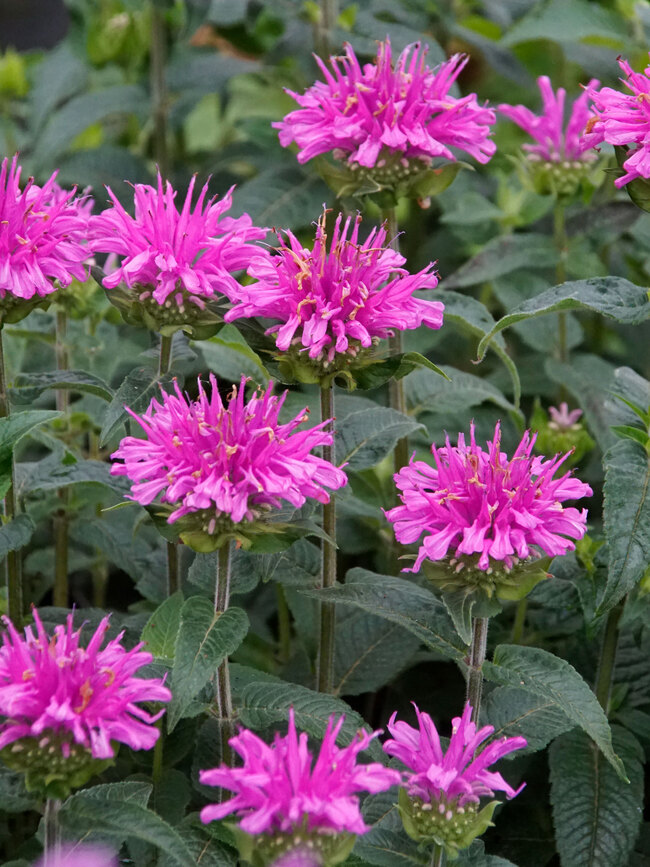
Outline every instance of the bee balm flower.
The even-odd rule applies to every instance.
[[[292,708],[287,736],[277,735],[270,746],[249,730],[244,729],[229,742],[243,760],[243,767],[225,767],[199,771],[202,784],[222,787],[237,793],[230,800],[203,808],[201,818],[205,824],[235,813],[240,819],[240,829],[251,837],[247,842],[264,861],[273,860],[285,852],[306,847],[321,854],[320,863],[339,863],[342,849],[349,852],[354,842],[354,835],[363,834],[370,830],[362,820],[357,793],[385,791],[401,781],[401,774],[378,763],[358,764],[357,757],[379,733],[359,732],[348,746],[341,748],[335,744],[345,718],[331,716],[316,761],[309,749],[306,734],[297,735]]]

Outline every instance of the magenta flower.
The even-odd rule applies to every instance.
[[[581,409],[576,409],[569,411],[567,402],[561,402],[559,409],[553,406],[549,407],[549,414],[552,420],[547,424],[552,430],[566,431],[577,428],[579,420],[583,413]]]
[[[245,402],[245,376],[238,387],[234,386],[226,406],[222,402],[215,377],[210,375],[211,397],[207,396],[200,381],[198,401],[189,401],[176,386],[176,395],[162,393],[162,404],[154,399],[142,417],[129,412],[145,431],[146,439],[125,437],[112,457],[122,459],[124,464],[112,464],[111,473],[128,476],[132,481],[132,498],[143,505],[151,504],[160,494],[162,502],[175,506],[168,519],[170,523],[184,516],[198,513],[208,533],[212,535],[224,519],[236,525],[245,521],[253,521],[268,509],[280,507],[283,499],[298,509],[309,497],[327,503],[330,498],[323,485],[335,490],[347,483],[346,473],[311,452],[315,447],[332,444],[333,436],[323,430],[329,420],[307,430],[295,430],[309,418],[304,410],[287,424],[279,424],[278,417],[287,394],[272,396],[272,385]]]
[[[592,114],[590,103],[599,84],[598,80],[592,79],[572,105],[568,122],[565,129],[565,102],[566,92],[564,88],[559,88],[554,93],[549,76],[541,76],[537,79],[543,102],[543,111],[541,115],[537,115],[523,105],[512,106],[507,104],[498,105],[498,110],[519,126],[535,140],[536,144],[524,144],[523,148],[531,159],[554,163],[569,162],[593,161],[596,157],[591,150],[593,146],[590,140],[584,137],[584,133]]]
[[[49,852],[36,862],[32,867],[119,867],[119,861],[114,852],[109,849],[100,846],[79,844],[71,845],[66,844],[59,852]]]
[[[279,129],[280,143],[286,147],[295,141],[299,147],[298,160],[302,163],[328,152],[352,165],[381,169],[386,162],[418,160],[428,166],[433,158],[456,159],[453,149],[465,151],[482,163],[486,163],[497,149],[489,137],[496,116],[491,109],[479,105],[475,93],[459,98],[449,92],[469,58],[457,54],[432,71],[426,64],[427,47],[421,50],[418,42],[406,47],[393,67],[389,38],[379,44],[375,62],[361,66],[351,45],[345,44],[345,57],[330,57],[331,73],[322,59],[316,58],[326,82],[317,82],[302,95],[288,91],[300,107],[272,126]]]
[[[414,704],[419,726],[418,731],[405,722],[396,720],[396,712],[392,716],[387,727],[393,738],[386,741],[382,746],[386,753],[399,759],[409,769],[405,783],[408,794],[428,804],[439,804],[455,809],[470,804],[477,804],[482,796],[493,796],[496,790],[503,791],[509,799],[515,797],[524,787],[524,783],[515,791],[498,772],[490,771],[489,767],[504,756],[527,745],[524,737],[503,738],[486,746],[477,754],[478,747],[494,732],[493,726],[486,726],[477,731],[476,726],[471,720],[472,707],[467,703],[462,716],[452,720],[452,735],[447,750],[443,752],[437,730],[431,717]]]
[[[498,567],[506,571],[539,552],[554,557],[576,547],[571,540],[582,538],[586,530],[587,511],[561,505],[565,501],[592,495],[591,487],[567,473],[556,479],[552,478],[570,453],[549,460],[531,455],[536,436],[526,431],[511,460],[500,450],[501,430],[497,422],[493,439],[485,451],[475,443],[473,423],[470,430],[470,444],[466,445],[464,435],[459,434],[457,447],[452,447],[448,437],[443,448],[432,447],[435,467],[414,459],[394,477],[403,503],[385,514],[395,526],[395,537],[403,544],[414,543],[425,533],[414,567],[403,571],[418,571],[424,559],[436,561],[446,558],[451,550],[454,558],[451,562],[459,573],[466,566],[486,572]]]
[[[326,835],[342,833],[362,834],[370,830],[362,820],[357,793],[364,791],[374,793],[386,790],[401,781],[401,774],[378,763],[358,764],[357,757],[379,733],[358,732],[354,741],[342,749],[335,744],[345,718],[330,717],[320,751],[315,761],[309,749],[306,734],[296,732],[293,709],[290,709],[288,734],[282,738],[278,733],[270,746],[249,730],[244,729],[229,742],[243,760],[243,767],[231,768],[225,766],[199,772],[200,780],[203,784],[223,787],[236,793],[235,797],[223,803],[207,806],[201,810],[201,821],[208,823],[234,813],[239,816],[241,829],[251,834],[292,833],[300,829]]]
[[[444,304],[415,297],[413,293],[422,288],[434,288],[438,282],[432,264],[412,276],[403,266],[406,260],[398,252],[386,246],[386,227],[373,228],[365,242],[359,242],[360,217],[344,219],[339,213],[329,247],[324,214],[318,221],[313,249],[304,248],[289,230],[271,257],[261,257],[252,260],[249,273],[257,282],[239,289],[237,303],[225,316],[226,321],[247,317],[261,316],[278,322],[267,329],[267,334],[275,334],[277,348],[283,352],[293,349],[328,368],[337,355],[356,356],[360,349],[369,347],[379,339],[389,337],[396,330],[414,329],[423,323],[432,328],[441,328]]]
[[[107,289],[113,289],[122,281],[131,289],[137,289],[140,302],[152,299],[155,305],[178,308],[182,314],[187,303],[200,311],[204,310],[206,300],[233,292],[238,285],[233,273],[244,270],[256,249],[250,242],[264,239],[266,230],[252,225],[251,218],[246,214],[238,218],[224,216],[231,206],[232,188],[218,203],[213,199],[206,201],[208,185],[204,185],[192,211],[192,199],[195,177],[191,180],[180,213],[175,204],[176,193],[168,181],[165,186],[159,172],[157,188],[142,184],[135,184],[135,217],[130,217],[111,190],[106,188],[114,205],[91,219],[91,241],[94,252],[110,253],[122,257],[119,264],[102,282]]]
[[[8,301],[39,299],[55,292],[59,286],[68,286],[74,278],[85,282],[87,273],[84,263],[89,256],[85,241],[87,234],[87,220],[80,211],[74,190],[64,193],[55,182],[56,172],[41,188],[30,178],[24,188],[20,189],[21,169],[15,156],[11,162],[4,158],[0,171],[0,299],[4,307]]]
[[[138,670],[152,661],[152,656],[137,646],[128,651],[120,644],[123,632],[100,649],[109,624],[108,616],[103,619],[86,647],[80,646],[81,629],[74,631],[72,614],[68,615],[66,624],[55,627],[53,637],[47,634],[36,610],[33,611],[36,635],[31,626],[26,627],[24,640],[7,617],[2,617],[7,629],[0,652],[0,713],[7,719],[0,727],[0,750],[13,743],[10,752],[18,754],[26,748],[23,739],[36,739],[40,749],[58,750],[66,759],[76,752],[75,744],[98,760],[114,756],[114,743],[121,742],[134,749],[151,749],[159,736],[159,730],[152,725],[165,711],[151,714],[140,706],[139,702],[168,702],[172,695],[159,678],[146,679],[134,675]]]
[[[619,188],[639,177],[650,178],[650,65],[641,73],[634,72],[626,60],[618,59],[619,65],[628,78],[620,80],[632,92],[627,94],[606,86],[592,94],[596,117],[590,124],[588,140],[593,147],[605,141],[610,144],[630,147],[629,155],[623,164],[626,173],[614,181],[615,186]]]

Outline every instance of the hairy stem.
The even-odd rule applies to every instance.
[[[528,601],[526,596],[518,602],[513,623],[511,638],[511,643],[516,644],[521,644],[527,613],[527,607]]]
[[[489,618],[474,618],[472,638],[469,655],[467,659],[468,665],[466,700],[472,707],[472,721],[478,723],[482,692],[483,682],[482,666],[486,656],[487,638],[489,622]]]
[[[445,856],[443,847],[435,843],[431,854],[430,867],[444,867],[445,861]]]
[[[232,766],[232,752],[230,748],[229,741],[234,734],[234,723],[228,659],[225,659],[217,669],[217,689],[216,694],[221,738],[222,758],[225,763]],[[228,543],[219,548],[218,557],[217,577],[215,593],[215,613],[220,614],[226,611],[229,605],[230,585],[230,544]]]
[[[156,3],[152,1],[151,9],[150,83],[154,134],[153,144],[155,159],[162,177],[167,179],[169,171],[169,160],[167,142],[167,118],[168,104],[165,74],[166,50],[166,30],[164,12]]]
[[[318,19],[315,25],[314,42],[316,51],[321,57],[326,58],[331,54],[334,48],[333,41],[333,34],[336,27],[339,11],[339,5],[338,0],[319,0],[318,7]]]
[[[8,611],[9,617],[18,629],[22,624],[23,601],[22,596],[22,563],[19,551],[11,551],[6,555]],[[6,382],[6,371],[4,355],[2,323],[0,321],[0,418],[8,418],[10,414],[10,404]],[[5,521],[10,521],[15,517],[17,510],[14,488],[14,458],[12,453],[10,467],[11,483],[5,495],[4,502],[4,515]]]
[[[607,715],[609,705],[619,634],[618,626],[625,604],[625,599],[608,612],[601,650],[595,686],[594,690],[599,703]]]
[[[58,867],[61,862],[61,850],[60,830],[58,817],[61,805],[61,801],[53,798],[47,798],[45,803],[44,816],[44,867]]]
[[[558,285],[566,281],[567,238],[565,220],[565,206],[560,200],[556,200],[553,216],[554,240],[558,254],[558,260],[556,268],[556,281]],[[567,314],[561,310],[558,315],[558,356],[560,361],[566,363],[569,357],[567,334]]]
[[[159,376],[161,376],[168,372],[170,367],[171,359],[172,344],[173,340],[172,336],[166,336],[161,334],[160,337],[159,372]]]
[[[318,691],[325,693],[333,692],[335,644],[335,607],[333,603],[321,601],[320,608],[320,627],[318,665]],[[331,492],[329,502],[322,505],[322,515],[323,529],[332,541],[321,540],[322,560],[321,588],[333,587],[336,582],[336,513],[335,496]],[[321,422],[334,417],[334,397],[332,387],[321,386],[320,392],[321,402]],[[333,463],[335,459],[335,449],[333,445],[323,446],[323,459]]]

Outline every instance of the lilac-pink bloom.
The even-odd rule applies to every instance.
[[[496,114],[490,109],[478,104],[475,93],[458,98],[449,92],[468,60],[466,56],[456,54],[433,71],[425,64],[428,48],[415,43],[406,47],[393,67],[389,38],[380,43],[374,62],[361,66],[351,45],[345,44],[345,57],[330,57],[331,72],[320,58],[315,58],[326,80],[317,82],[302,94],[288,91],[300,106],[274,125],[279,131],[280,143],[286,147],[295,141],[299,147],[298,160],[302,163],[330,151],[335,157],[363,167],[382,167],[382,160],[395,155],[404,160],[418,159],[428,165],[433,158],[457,159],[451,148],[465,151],[482,163],[486,163],[497,149],[488,136]]]
[[[223,787],[236,793],[234,797],[226,802],[205,807],[201,812],[201,819],[205,824],[235,813],[241,818],[240,827],[250,834],[289,832],[306,827],[307,831],[328,834],[345,832],[363,834],[369,830],[361,817],[357,792],[383,792],[401,781],[401,774],[378,763],[358,764],[357,757],[379,733],[358,732],[354,740],[342,749],[335,744],[345,718],[330,717],[320,750],[315,760],[308,747],[308,735],[296,732],[293,709],[290,709],[288,734],[282,737],[277,733],[272,744],[268,745],[251,731],[244,729],[228,742],[243,760],[243,766],[234,768],[223,766],[198,773],[202,784]]]
[[[566,431],[575,426],[582,415],[582,410],[576,409],[569,411],[567,402],[561,402],[559,409],[553,406],[549,407],[549,413],[551,420],[548,426],[557,430]]]
[[[84,263],[88,256],[88,249],[85,245],[87,234],[87,219],[80,211],[74,190],[64,193],[55,181],[55,172],[41,188],[31,177],[24,188],[20,188],[21,169],[15,157],[11,160],[4,158],[0,171],[0,299],[8,298],[30,300],[35,296],[44,297],[55,292],[59,286],[68,286],[74,278],[85,282],[87,273]]]
[[[248,213],[234,219],[226,215],[232,204],[232,187],[220,201],[206,200],[208,185],[204,185],[192,210],[192,204],[195,176],[191,180],[180,213],[175,204],[176,192],[168,181],[165,185],[159,172],[157,187],[141,184],[134,186],[135,217],[129,215],[108,187],[112,206],[90,220],[92,251],[113,254],[122,257],[118,265],[102,282],[107,289],[115,288],[122,281],[130,288],[138,287],[140,301],[151,297],[159,306],[190,303],[203,310],[207,299],[234,291],[238,284],[232,273],[245,270],[252,255],[260,252],[251,242],[263,239],[267,229],[255,227]]]
[[[396,720],[396,712],[392,716],[387,728],[393,737],[383,744],[384,752],[400,760],[409,770],[404,781],[408,794],[427,803],[455,804],[460,807],[470,803],[477,804],[482,796],[492,796],[496,790],[505,792],[508,798],[513,798],[523,789],[525,784],[514,790],[499,773],[489,770],[489,766],[511,752],[525,747],[528,743],[524,737],[502,738],[489,744],[477,753],[478,748],[495,731],[491,725],[477,730],[471,719],[472,707],[466,703],[463,715],[452,720],[452,735],[447,750],[443,751],[435,724],[429,715],[423,712],[414,704],[418,722],[418,729],[413,728],[405,722]]]
[[[463,564],[466,559],[482,571],[488,571],[498,560],[501,567],[510,570],[517,562],[536,555],[535,549],[551,556],[560,555],[576,547],[571,540],[582,538],[586,530],[587,510],[561,506],[564,501],[592,495],[591,488],[568,473],[556,478],[552,478],[570,453],[549,459],[531,455],[536,437],[526,431],[511,460],[500,450],[501,430],[497,422],[493,439],[485,450],[476,444],[473,423],[470,430],[470,444],[466,446],[464,434],[459,434],[457,447],[452,447],[447,436],[445,447],[432,446],[435,467],[414,459],[394,477],[403,503],[385,513],[394,526],[396,538],[403,544],[412,544],[425,534],[413,569],[403,571],[418,571],[425,558],[435,561],[444,559],[450,553]]]
[[[309,417],[304,409],[289,423],[279,424],[278,417],[287,394],[272,396],[272,385],[245,402],[246,377],[242,377],[239,388],[235,386],[225,407],[220,397],[215,377],[210,375],[211,397],[207,395],[199,380],[199,399],[192,403],[177,387],[174,395],[162,392],[162,403],[154,399],[142,417],[128,410],[145,431],[146,439],[125,437],[112,457],[124,460],[123,464],[112,464],[111,473],[128,476],[132,481],[132,498],[145,506],[161,495],[161,501],[177,506],[168,520],[172,522],[187,514],[207,510],[212,533],[218,519],[225,515],[235,524],[256,519],[263,510],[280,507],[283,499],[298,509],[309,498],[329,503],[329,495],[324,488],[337,489],[347,483],[346,473],[329,462],[311,453],[315,447],[332,444],[333,436],[323,430],[329,420],[307,430],[297,430]]]
[[[498,110],[518,125],[535,140],[537,144],[524,144],[523,148],[532,159],[550,162],[579,161],[593,161],[596,157],[591,151],[593,144],[584,134],[592,113],[590,103],[599,84],[598,79],[592,79],[577,99],[572,103],[568,122],[565,128],[565,102],[566,92],[564,88],[559,88],[554,92],[549,76],[541,76],[537,79],[543,102],[543,111],[541,115],[537,115],[523,105],[512,106],[507,104],[499,104]]]
[[[65,625],[56,626],[53,637],[47,634],[36,610],[33,610],[36,633],[31,626],[25,627],[25,638],[21,637],[9,619],[3,616],[6,628],[0,653],[0,713],[7,719],[0,727],[0,749],[23,738],[38,738],[45,747],[49,742],[60,744],[64,756],[69,756],[72,744],[79,744],[96,758],[105,759],[114,756],[113,742],[122,742],[134,749],[151,749],[160,735],[158,729],[152,725],[163,713],[150,714],[140,706],[140,702],[168,702],[172,695],[159,678],[147,679],[135,676],[138,670],[152,661],[152,655],[142,650],[142,643],[128,651],[121,645],[122,633],[101,648],[109,623],[109,616],[103,619],[85,648],[80,645],[81,629],[74,631],[72,614],[68,615]]]
[[[119,867],[119,860],[113,851],[102,846],[81,844],[71,845],[66,844],[59,852],[49,852],[36,862],[32,867]]]
[[[313,249],[305,248],[291,232],[287,231],[273,255],[253,259],[248,272],[258,282],[239,288],[235,306],[225,316],[226,321],[247,317],[259,316],[278,321],[266,331],[276,335],[276,346],[283,352],[294,346],[312,358],[331,363],[337,354],[356,354],[360,347],[369,348],[375,340],[388,337],[396,330],[414,329],[423,323],[432,328],[441,328],[444,304],[419,298],[413,294],[419,289],[436,287],[438,281],[432,264],[412,275],[403,267],[406,259],[386,244],[386,227],[373,228],[365,242],[359,242],[360,217],[344,219],[338,214],[329,248],[324,216],[318,221]]]

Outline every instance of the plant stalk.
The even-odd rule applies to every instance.
[[[53,530],[55,554],[55,563],[53,593],[53,606],[67,608],[69,595],[68,566],[69,559],[68,520],[67,507],[69,498],[67,489],[61,488],[56,492],[61,505],[53,517]],[[67,345],[67,315],[65,311],[59,308],[56,312],[55,341],[55,353],[57,370],[61,372],[67,371],[69,367],[69,355]],[[69,410],[69,393],[67,389],[56,389],[56,410],[66,415]]]
[[[434,843],[430,863],[430,867],[444,867],[445,861],[445,857],[444,850],[442,846]]]
[[[23,601],[22,596],[22,564],[20,551],[9,551],[6,557],[8,612],[9,617],[18,630],[22,624]],[[10,404],[6,380],[6,370],[4,354],[2,324],[0,321],[0,418],[8,418],[10,414]],[[4,515],[5,521],[11,521],[17,513],[17,507],[14,488],[15,479],[14,458],[12,452],[10,468],[11,483],[5,495],[4,502]]]
[[[155,159],[162,178],[167,179],[169,172],[169,159],[167,141],[167,118],[168,102],[165,75],[166,51],[166,26],[163,10],[153,1],[151,7],[150,83],[154,134],[153,145]]]
[[[61,806],[61,800],[47,797],[45,804],[44,817],[44,867],[58,867],[61,862],[61,847],[60,830],[58,817]]]
[[[276,592],[278,611],[278,637],[280,654],[280,658],[283,663],[287,663],[291,655],[291,622],[290,613],[285,594],[282,584],[276,583]]]
[[[227,657],[217,669],[217,690],[216,694],[221,737],[222,759],[227,765],[232,766],[233,757],[229,742],[230,738],[235,734],[234,721],[229,674],[229,665]],[[215,614],[221,614],[226,611],[229,605],[230,585],[230,543],[226,543],[218,551],[218,558],[217,577],[215,593]]]
[[[555,245],[558,253],[558,262],[556,268],[556,281],[558,285],[565,282],[567,278],[566,270],[567,248],[568,244],[565,219],[565,205],[560,200],[556,200],[553,215],[553,232]],[[569,359],[567,331],[567,314],[561,310],[558,314],[558,359],[565,364]]]
[[[315,25],[314,40],[316,53],[323,58],[327,58],[332,52],[334,48],[333,41],[333,34],[336,27],[339,11],[339,5],[338,0],[321,0],[318,4],[318,19]]]
[[[609,611],[605,628],[594,690],[598,701],[607,715],[609,705],[619,634],[618,626],[625,604],[625,599]]]
[[[162,720],[157,723],[160,733],[158,738],[154,746],[152,764],[152,782],[154,787],[159,786],[162,780],[164,765],[163,766],[164,746],[164,725]]]
[[[168,541],[166,546],[167,554],[167,595],[170,596],[179,589],[179,557],[178,544],[172,541]],[[162,376],[169,371],[172,355],[172,347],[173,337],[160,334],[159,367],[158,365],[159,376]]]
[[[320,610],[320,625],[318,667],[318,691],[329,694],[333,692],[335,648],[335,607],[333,603],[321,601]],[[322,518],[323,530],[332,541],[321,540],[322,564],[321,585],[323,589],[335,586],[336,582],[336,511],[335,496],[331,492],[329,502],[322,505]],[[332,387],[321,386],[320,392],[321,404],[321,422],[334,417],[334,396]],[[335,447],[333,442],[332,445],[323,446],[322,452],[323,460],[335,463]]]
[[[472,721],[478,724],[482,693],[483,681],[482,667],[486,654],[489,618],[474,618],[472,638],[469,655],[467,659],[468,669],[466,700],[472,707]]]
[[[513,623],[511,638],[511,643],[516,644],[520,644],[522,640],[527,612],[527,607],[528,601],[526,596],[518,602]]]

